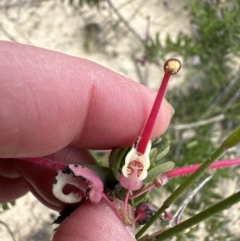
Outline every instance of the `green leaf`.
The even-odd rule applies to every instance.
[[[9,208],[8,203],[3,203],[2,206],[3,211],[4,210],[8,210]]]
[[[2,205],[2,209],[4,210],[6,210],[10,209],[9,205],[13,206],[17,205],[16,204],[15,200],[11,201],[7,203],[3,203]]]
[[[159,164],[161,160],[169,151],[170,147],[170,143],[169,139],[164,136],[160,137],[162,138],[158,138],[153,141],[152,145],[152,149],[150,155],[151,164],[150,169],[155,166]]]
[[[144,184],[149,184],[153,182],[154,180],[155,179],[160,175],[165,172],[172,170],[174,167],[174,163],[169,161],[170,162],[168,162],[158,165],[154,167],[149,170],[148,169],[148,174],[146,179],[144,180]]]
[[[83,165],[86,167],[90,169],[98,175],[99,177],[103,182],[105,186],[111,189],[113,189],[117,182],[112,173],[110,169],[106,167],[104,167],[97,165]]]
[[[113,149],[110,154],[109,159],[109,167],[115,178],[117,181],[119,178],[121,169],[124,164],[125,157],[130,150],[132,148],[116,148],[118,149]]]

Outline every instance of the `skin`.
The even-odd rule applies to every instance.
[[[60,205],[54,205],[48,191],[43,190],[51,188],[51,183],[43,183],[42,168],[33,164],[20,162],[14,158],[47,156],[56,161],[66,163],[95,163],[86,149],[110,149],[117,146],[131,146],[134,141],[140,134],[143,126],[146,121],[156,94],[139,84],[99,65],[84,59],[69,56],[56,52],[21,44],[0,41],[0,139],[0,202],[10,201],[23,195],[30,189],[36,197],[46,205],[58,211]],[[123,240],[134,240],[132,235],[111,210],[103,200],[99,205],[94,205],[88,202],[83,203],[74,213],[61,224],[54,236],[53,240],[63,241],[88,240],[110,240],[114,241]],[[154,137],[161,135],[168,127],[171,117],[171,107],[164,99],[152,135]],[[38,183],[44,184],[45,188],[41,189]]]

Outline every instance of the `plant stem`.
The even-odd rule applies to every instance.
[[[139,192],[135,194],[130,196],[129,199],[131,200],[136,198],[142,195],[148,191],[154,188],[155,186],[156,188],[156,184],[154,183],[153,183],[149,185],[145,188]]]
[[[162,176],[166,176],[166,178],[171,179],[169,178],[174,178],[185,175],[190,174],[191,174],[197,170],[201,165],[202,164],[197,164],[189,166],[174,169],[166,172],[161,175],[160,177]],[[215,162],[208,167],[209,171],[211,169],[215,169],[232,166],[235,165],[240,165],[240,159],[233,159],[231,160],[224,160]]]
[[[182,124],[170,126],[170,128],[173,128],[175,130],[182,130],[196,128],[202,126],[207,125],[211,123],[219,122],[225,119],[225,116],[222,114],[219,115],[208,119],[198,121],[196,122],[184,124]]]
[[[7,224],[4,222],[0,220],[0,224],[1,224],[6,227],[7,230],[13,241],[16,241],[15,236],[14,238],[14,234],[9,227],[8,224]]]
[[[123,215],[124,218],[126,216],[128,204],[129,200],[130,190],[127,190],[124,200]]]
[[[184,230],[189,228],[206,219],[210,217],[219,212],[221,212],[226,209],[239,202],[240,200],[240,191],[230,196],[224,200],[214,205],[203,211],[183,222],[163,232],[156,237],[155,236],[154,240],[159,241],[161,241],[171,237]],[[152,239],[148,239],[146,240],[150,240]]]
[[[224,153],[227,149],[232,147],[240,142],[240,127],[239,127],[231,133],[223,142],[221,146],[211,155],[206,159],[203,163],[193,174],[188,177],[188,179],[179,186],[165,201],[158,211],[157,211],[149,222],[136,234],[136,238],[138,238],[150,227],[167,208],[169,208],[172,203],[188,188],[201,176],[208,167]]]
[[[240,126],[235,130],[226,138],[222,144],[222,147],[228,149],[235,146],[236,145],[240,143]]]
[[[137,33],[130,25],[128,21],[123,18],[125,17],[121,17],[123,16],[119,13],[118,9],[116,9],[113,3],[109,0],[107,0],[108,3],[110,7],[111,7],[118,17],[120,21],[122,21],[124,24],[128,29],[136,38],[137,39],[138,39],[140,43],[142,43],[142,39],[141,38]]]
[[[106,193],[105,195],[103,192],[102,197],[106,202],[112,209],[116,215],[121,221],[123,217],[122,217],[114,205],[112,201],[110,201],[108,197],[107,198]]]

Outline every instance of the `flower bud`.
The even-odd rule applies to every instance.
[[[142,202],[140,203],[139,203],[136,209],[135,214],[136,222],[141,225],[143,225],[149,221],[151,219],[158,209],[158,207],[151,203],[146,202]]]

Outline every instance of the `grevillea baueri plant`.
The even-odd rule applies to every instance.
[[[232,147],[240,142],[240,127],[230,134],[218,149],[203,163],[185,167],[174,169],[174,163],[161,161],[162,157],[167,154],[169,147],[169,141],[165,138],[159,138],[153,141],[150,140],[151,133],[158,114],[167,84],[171,76],[177,74],[181,67],[180,62],[176,59],[171,59],[167,60],[164,66],[165,73],[159,90],[148,119],[140,135],[133,144],[132,148],[121,148],[112,150],[109,159],[109,168],[96,165],[77,165],[73,164],[67,165],[42,158],[22,158],[18,161],[35,163],[45,169],[55,173],[55,177],[52,181],[52,194],[56,201],[64,204],[63,207],[72,212],[74,208],[80,206],[84,200],[89,199],[96,206],[101,200],[105,200],[122,222],[127,226],[136,224],[144,225],[142,229],[136,234],[136,238],[140,240],[163,240],[170,237],[179,232],[190,227],[214,214],[223,210],[234,204],[240,200],[240,192],[233,195],[219,203],[185,221],[178,222],[175,226],[169,226],[151,235],[141,237],[146,230],[159,218],[171,221],[173,216],[166,211],[167,208],[208,169],[216,169],[240,164],[240,159],[216,161],[227,149]],[[159,188],[166,184],[170,179],[180,176],[191,174],[187,180],[183,183],[168,197],[160,208],[150,202],[149,191],[154,188]],[[123,200],[123,206],[116,205],[116,199]],[[60,213],[65,216],[70,214],[64,210]],[[59,223],[63,216],[55,222]]]

